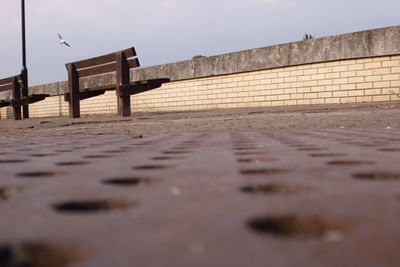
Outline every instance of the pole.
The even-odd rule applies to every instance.
[[[26,64],[26,40],[25,19],[25,0],[21,0],[21,16],[22,36],[22,66],[21,74],[22,84],[22,97],[27,99],[28,95],[28,70]],[[23,108],[23,117],[25,118],[29,118],[29,109],[28,105],[24,105]]]

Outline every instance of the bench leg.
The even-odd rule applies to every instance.
[[[70,97],[69,108],[69,113],[71,118],[80,118],[80,103],[79,94],[77,98],[74,94],[74,97]],[[73,95],[72,93],[71,95]]]
[[[13,107],[13,119],[16,120],[20,120],[22,119],[21,108],[22,107]]]
[[[121,91],[121,86],[124,85],[129,85],[130,83],[130,74],[129,65],[125,53],[121,52],[120,52],[116,54],[116,62],[117,76],[116,74],[117,85],[116,92],[118,100],[118,115],[123,117],[127,117],[131,116],[131,102],[130,95],[127,95]]]
[[[118,115],[124,117],[130,117],[131,115],[131,101],[130,96],[118,96]]]
[[[68,90],[70,94],[69,103],[69,114],[71,118],[79,118],[80,116],[80,99],[79,82],[79,78],[76,69],[75,65],[71,64],[67,66],[68,72]]]
[[[29,117],[29,107],[28,105],[24,105],[23,108],[23,115],[24,119],[28,119]]]
[[[21,99],[21,89],[22,89],[16,77],[13,78],[12,87],[12,99],[17,101]],[[22,119],[21,115],[21,106],[18,104],[13,104],[12,102],[13,115],[13,119],[16,120],[20,120]]]

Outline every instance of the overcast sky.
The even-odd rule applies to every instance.
[[[394,0],[169,0],[148,0],[142,1],[123,0],[26,0],[28,65],[31,85],[53,82],[67,79],[65,63],[135,46],[139,56],[142,66],[147,66],[189,59],[196,55],[208,56],[300,40],[306,32],[319,37],[395,25],[400,25],[400,0]],[[0,9],[0,78],[10,76],[19,72],[21,68],[20,0],[1,0]],[[71,49],[58,43],[58,31],[72,45]]]

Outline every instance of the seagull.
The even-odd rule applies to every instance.
[[[71,47],[62,37],[59,32],[58,35],[60,40],[60,44],[63,44],[69,47]]]

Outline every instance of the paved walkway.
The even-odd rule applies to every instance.
[[[130,119],[91,117],[78,120],[60,119],[27,120],[22,122],[0,121],[0,172],[0,266],[43,266],[47,267],[82,266],[302,266],[399,266],[400,233],[398,224],[400,217],[400,137],[398,104],[377,107],[362,106],[328,110],[314,109],[308,111],[259,109],[166,114],[141,114]]]

